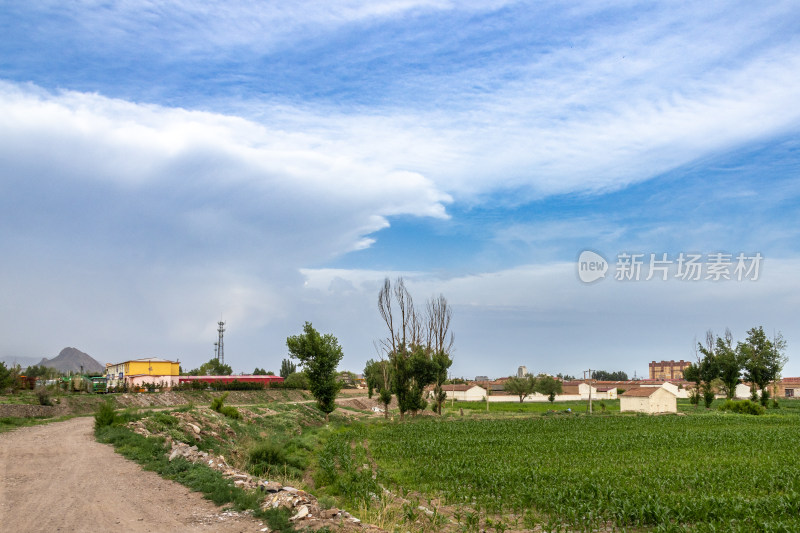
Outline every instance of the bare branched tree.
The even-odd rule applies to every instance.
[[[386,351],[390,353],[395,353],[397,349],[396,334],[395,332],[392,308],[392,293],[390,280],[386,278],[383,286],[379,293],[378,301],[378,305],[381,316],[389,330],[390,335],[387,340],[382,340],[381,343]]]
[[[710,328],[706,333],[706,348],[709,352],[713,353],[714,352],[715,340],[715,336],[712,330]]]
[[[398,278],[393,285],[387,277],[379,293],[378,305],[381,316],[389,331],[389,336],[380,342],[386,353],[396,353],[401,346],[407,349],[418,346],[423,346],[432,353],[451,353],[455,338],[450,330],[452,311],[444,295],[440,295],[427,301],[424,316],[420,316],[414,304],[412,296],[406,287],[403,278]]]
[[[448,306],[447,299],[441,294],[436,298],[432,298],[427,302],[426,309],[426,320],[427,348],[431,350],[435,353],[450,353],[454,342],[454,335],[449,331],[452,314],[452,309]]]

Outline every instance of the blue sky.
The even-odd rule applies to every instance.
[[[177,358],[192,368],[212,356],[217,320],[227,320],[226,355],[237,371],[279,367],[287,336],[298,333],[305,319],[338,336],[346,352],[343,367],[358,371],[374,353],[373,341],[385,335],[376,308],[377,291],[384,277],[404,276],[418,301],[443,292],[454,308],[455,374],[503,376],[523,364],[533,371],[579,373],[591,367],[645,374],[649,360],[692,358],[694,339],[729,326],[738,340],[754,325],[785,334],[790,360],[783,374],[800,376],[799,333],[793,317],[800,303],[799,260],[800,142],[800,32],[793,2],[700,4],[413,1],[355,2],[72,2],[0,3],[0,242],[4,243],[1,356],[54,356],[63,346],[74,345],[106,363],[143,355]],[[764,258],[759,280],[622,282],[609,277],[587,286],[576,275],[576,260],[583,249],[597,250],[613,267],[618,253],[760,253]]]

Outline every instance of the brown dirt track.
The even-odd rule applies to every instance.
[[[115,453],[111,446],[95,442],[93,434],[93,419],[85,417],[56,423],[24,428],[0,434],[0,529],[5,532],[90,532],[103,531],[148,532],[254,532],[266,527],[261,522],[250,517],[224,513],[211,502],[177,483],[163,479],[154,473],[144,471],[136,464]]]

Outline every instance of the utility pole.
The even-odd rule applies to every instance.
[[[592,397],[591,392],[592,394],[591,375],[591,369],[588,369],[590,370],[584,371],[584,381],[586,381],[586,377],[587,371],[589,374],[589,384],[590,388],[589,393],[589,415],[593,414],[592,413]]]

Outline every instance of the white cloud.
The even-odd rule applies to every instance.
[[[52,175],[64,188],[109,187],[135,194],[167,194],[177,188],[188,196],[169,199],[169,210],[197,233],[220,231],[238,235],[272,233],[271,241],[283,241],[280,232],[295,233],[284,240],[290,241],[298,234],[308,239],[316,235],[306,246],[316,252],[307,257],[331,256],[366,246],[364,236],[387,226],[386,216],[403,215],[446,217],[445,204],[451,199],[426,177],[392,162],[364,158],[359,149],[349,150],[345,144],[309,133],[271,129],[237,117],[135,104],[96,95],[71,92],[51,94],[3,83],[0,87],[0,131],[5,179],[24,181]],[[230,194],[242,195],[243,205],[230,204]]]

